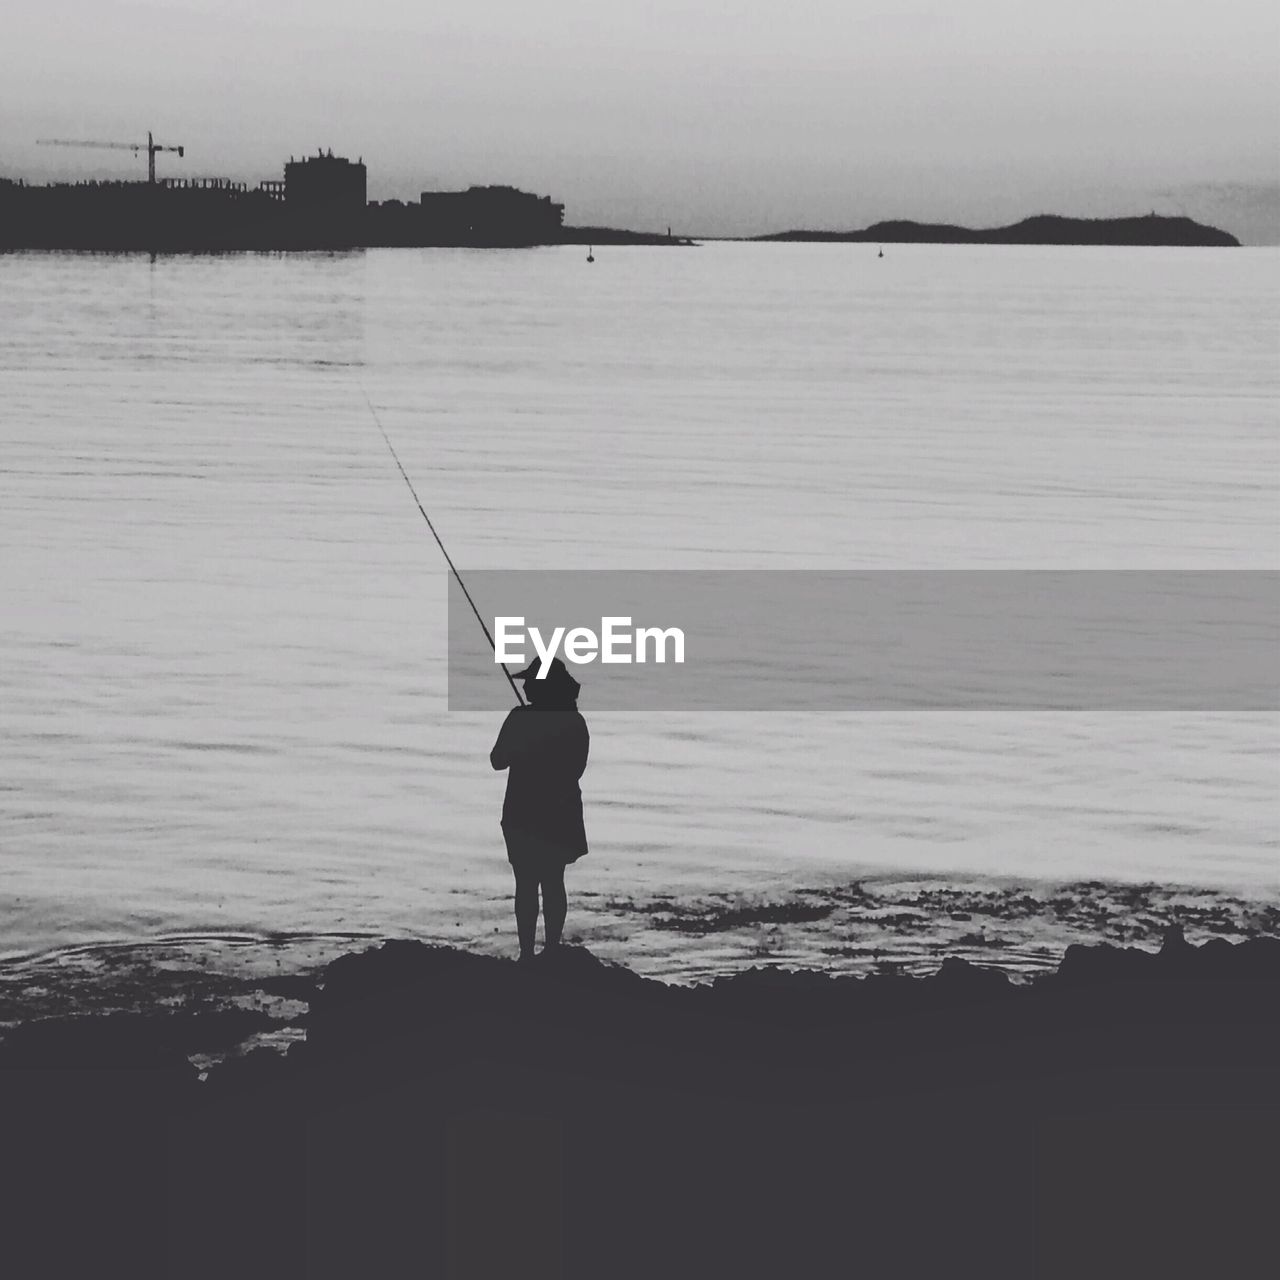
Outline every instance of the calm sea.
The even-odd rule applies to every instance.
[[[346,945],[345,935],[432,937],[509,950],[508,873],[497,823],[503,782],[486,761],[496,722],[445,708],[446,583],[441,560],[378,434],[364,396],[372,401],[459,565],[477,568],[1280,568],[1279,251],[887,246],[711,244],[689,249],[600,248],[590,267],[581,248],[186,257],[44,254],[0,256],[0,956],[79,956],[84,945],[165,938],[178,944]],[[753,901],[850,882],[1041,884],[1093,880],[1204,887],[1259,901],[1280,888],[1280,726],[1271,714],[594,714],[586,689],[594,752],[584,783],[592,854],[574,870],[571,933],[654,972],[714,968],[689,929],[643,927],[662,902]]]

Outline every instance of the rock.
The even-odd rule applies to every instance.
[[[1061,984],[1099,983],[1132,981],[1152,976],[1155,958],[1151,953],[1129,948],[1118,948],[1109,944],[1102,944],[1095,947],[1073,944],[1067,948],[1056,975],[1056,981]]]
[[[975,965],[962,958],[947,957],[936,974],[929,980],[938,991],[944,992],[952,999],[978,998],[982,999],[997,998],[1015,993],[1005,971],[992,967]]]
[[[120,1014],[97,1017],[35,1021],[10,1031],[0,1045],[0,1069],[155,1072],[165,1073],[180,1081],[194,1082],[198,1073],[173,1041],[173,1033],[165,1018]]]

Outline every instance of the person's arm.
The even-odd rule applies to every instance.
[[[584,718],[578,713],[577,718],[577,727],[578,731],[574,736],[572,753],[570,763],[575,778],[581,779],[585,771],[589,753],[589,732]]]
[[[513,725],[514,719],[523,708],[513,708],[504,722],[490,754],[491,767],[496,771],[507,769],[519,753],[514,740],[516,735]]]

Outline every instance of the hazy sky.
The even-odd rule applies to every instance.
[[[1183,210],[1255,240],[1280,241],[1280,8],[1273,0],[947,0],[723,0],[651,0],[623,5],[579,0],[461,0],[442,6],[395,0],[155,0],[0,0],[0,175],[33,178],[142,175],[146,164],[125,154],[34,147],[38,136],[134,140],[153,128],[159,140],[184,143],[187,155],[160,157],[163,174],[275,178],[288,156],[323,146],[367,161],[372,199],[481,182],[510,182],[564,200],[569,220],[726,235],[802,226],[851,228],[888,216],[994,223],[1045,210],[1090,215]]]

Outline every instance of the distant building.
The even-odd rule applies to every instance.
[[[332,247],[362,243],[365,235],[365,213],[367,198],[367,170],[363,162],[334,156],[331,150],[286,163],[284,170],[284,209],[291,235],[299,246]],[[264,194],[271,198],[275,193],[267,189]]]
[[[473,186],[463,192],[423,192],[421,196],[422,232],[427,243],[499,245],[542,243],[559,239],[564,215],[564,204],[507,186]]]
[[[367,201],[367,170],[362,161],[352,162],[343,157],[335,157],[330,150],[287,163],[284,170],[285,203],[298,211],[311,211],[350,215],[362,213]]]
[[[563,237],[564,205],[510,186],[473,186],[463,192],[424,192],[419,202],[367,202],[367,171],[364,164],[324,151],[287,162],[281,179],[264,181],[255,186],[225,178],[167,178],[157,182],[84,182],[35,186],[0,177],[0,251],[19,247],[160,250],[257,249],[344,250],[366,246],[424,246],[437,245],[518,246],[558,243]]]

